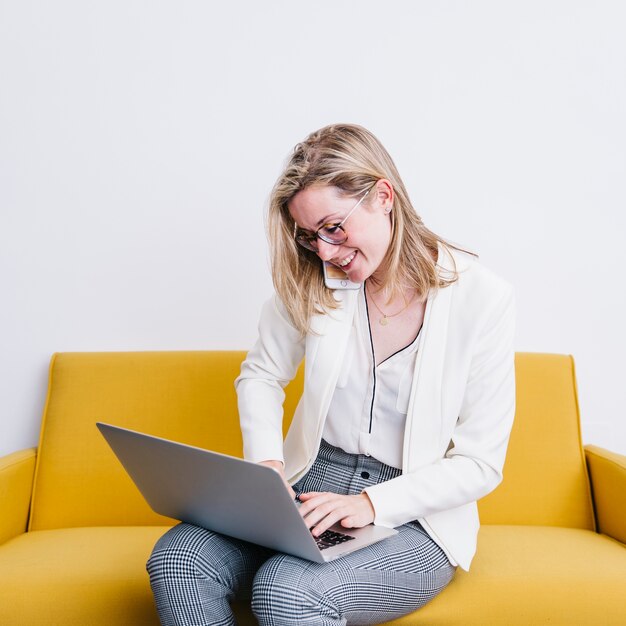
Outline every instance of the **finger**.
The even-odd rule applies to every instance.
[[[326,516],[319,519],[324,520],[315,526],[316,530],[323,532],[331,525],[339,522],[343,528],[359,528],[364,526],[373,521],[373,516],[369,514],[368,508],[363,506],[362,501],[351,496],[346,497],[340,496],[341,500],[330,504],[336,504]],[[323,506],[320,510],[324,510]]]
[[[319,505],[319,501],[317,500],[320,496],[329,495],[322,491],[310,491],[306,493],[301,493],[298,498],[302,504],[300,507],[300,511],[304,516],[311,511],[317,506]]]
[[[327,497],[330,494],[321,494],[317,497],[309,500],[300,506],[300,512],[308,527],[311,528],[317,524],[320,520],[333,510],[338,505]]]
[[[322,505],[309,510],[304,512],[303,518],[308,528],[311,529],[314,527],[332,511],[332,507]]]
[[[367,525],[367,522],[363,522],[360,517],[355,515],[351,515],[343,518],[339,522],[342,527],[347,529],[354,528],[361,528]]]
[[[317,537],[327,530],[337,522],[342,519],[346,516],[347,512],[344,508],[339,508],[341,509],[336,509],[324,517],[316,524],[312,530],[312,534]]]
[[[316,536],[333,524],[354,512],[349,502],[344,499],[334,499],[322,503],[312,511],[304,517],[305,522],[310,529],[317,528]]]
[[[332,493],[324,492],[310,492],[306,494],[300,494],[299,498],[303,504],[299,508],[300,512],[303,517],[307,515],[318,507],[332,499],[338,497],[342,497]]]
[[[304,493],[300,494],[300,499],[305,500],[307,500],[318,495],[320,495],[323,493],[328,493],[326,492],[306,492],[308,493]]]

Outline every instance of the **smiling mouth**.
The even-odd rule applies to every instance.
[[[356,251],[341,261],[336,263],[334,264],[341,268],[344,269],[352,262],[355,257],[357,253]]]

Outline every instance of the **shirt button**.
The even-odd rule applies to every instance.
[[[367,471],[363,471],[361,474],[361,476],[363,479],[367,479],[371,476],[370,475]]]

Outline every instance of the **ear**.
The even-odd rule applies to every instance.
[[[375,184],[373,191],[374,193],[373,204],[378,207],[386,214],[390,213],[392,209],[395,196],[393,187],[389,180],[383,178],[378,180]]]

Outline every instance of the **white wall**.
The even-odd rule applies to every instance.
[[[516,285],[518,306],[517,350],[570,353],[576,358],[584,440],[626,453],[624,361],[626,304],[624,286],[626,45],[624,4],[618,1],[423,2],[327,1],[205,2],[0,0],[0,454],[36,444],[45,393],[48,360],[53,351],[247,348],[254,339],[258,307],[271,290],[262,216],[270,189],[290,148],[310,131],[335,120],[361,123],[377,134],[395,158],[417,208],[431,229],[480,253],[482,261]]]

